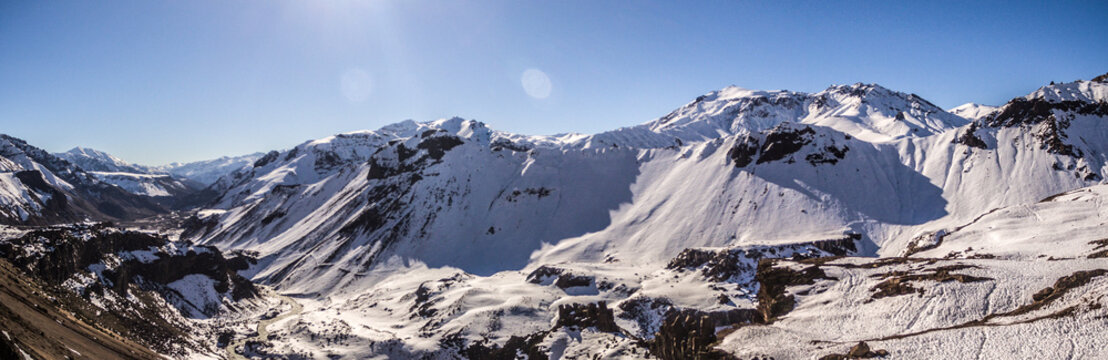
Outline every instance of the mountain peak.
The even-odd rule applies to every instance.
[[[1108,102],[1108,83],[1097,81],[1079,81],[1064,83],[1054,83],[1044,86],[1024,97],[1028,100],[1041,99],[1050,102],[1079,101],[1086,102]]]
[[[996,111],[999,107],[995,106],[979,104],[970,102],[948,110],[949,113],[959,116],[967,120],[973,121],[984,117],[991,113]]]
[[[106,152],[86,147],[77,146],[63,153],[53,154],[75,164],[86,171],[105,172],[116,172],[142,174],[146,174],[154,172],[148,167],[129,163]]]

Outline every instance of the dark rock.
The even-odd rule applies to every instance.
[[[566,289],[571,287],[588,286],[592,286],[595,282],[595,278],[590,276],[570,274],[567,270],[550,266],[544,265],[533,271],[527,276],[526,280],[531,283],[536,284],[552,284],[562,289]]]
[[[699,269],[704,276],[713,281],[727,281],[741,278],[754,272],[759,260],[765,258],[777,258],[788,257],[796,260],[832,256],[844,256],[856,251],[856,243],[861,239],[861,235],[852,233],[838,239],[821,240],[813,242],[771,246],[747,246],[721,250],[711,249],[688,248],[684,250],[667,264],[667,269],[675,270],[680,269]]]
[[[286,212],[280,209],[277,209],[269,214],[261,220],[262,225],[267,225],[276,220],[286,215]]]
[[[490,149],[494,151],[500,151],[506,149],[517,152],[526,152],[532,149],[522,144],[515,143],[509,140],[501,138],[494,141],[490,144]]]
[[[888,355],[888,351],[882,349],[874,351],[870,349],[869,345],[863,341],[850,348],[846,354],[832,354],[821,357],[820,360],[836,360],[859,359],[866,359],[871,358],[884,357]]]
[[[253,167],[257,168],[258,167],[262,167],[269,164],[273,162],[278,159],[279,153],[276,151],[271,151],[253,163]]]
[[[757,154],[760,145],[757,139],[749,136],[746,136],[741,139],[737,140],[734,146],[728,151],[728,157],[732,160],[736,167],[740,168],[749,165]]]
[[[816,279],[831,279],[817,266],[809,266],[799,270],[795,270],[788,267],[777,267],[774,259],[762,259],[759,263],[755,279],[761,285],[757,294],[758,305],[757,309],[765,323],[771,323],[777,318],[791,311],[795,305],[795,298],[791,295],[787,295],[785,291],[788,286],[809,285],[814,284]]]
[[[756,163],[760,164],[767,162],[780,160],[802,149],[804,145],[811,143],[811,136],[816,133],[812,128],[806,126],[799,129],[778,126],[767,133],[763,144],[760,150],[760,155]]]
[[[910,283],[921,281],[930,281],[945,282],[956,281],[962,283],[967,283],[993,280],[989,278],[953,273],[955,271],[972,267],[967,265],[952,265],[929,269],[923,269],[916,273],[900,271],[874,275],[874,277],[886,279],[871,289],[874,293],[871,297],[870,301],[886,297],[914,294],[924,295],[924,289],[915,287]]]
[[[822,164],[828,164],[835,165],[839,160],[844,159],[849,147],[844,145],[841,148],[833,146],[827,146],[823,148],[823,152],[816,153],[812,153],[806,156],[805,160],[814,166]]]
[[[445,152],[450,150],[455,147],[464,143],[459,137],[448,135],[436,136],[425,139],[418,144],[416,148],[427,150],[428,152],[428,156],[435,160],[439,160],[444,156]]]
[[[976,135],[976,132],[979,128],[978,124],[976,121],[969,124],[965,130],[953,142],[975,148],[983,149],[987,148],[987,144],[981,138]]]
[[[605,332],[619,332],[622,330],[615,324],[613,311],[607,307],[606,302],[601,301],[596,303],[582,304],[568,304],[559,306],[555,329],[562,327],[569,327],[586,328],[595,327],[598,331]]]
[[[513,336],[506,342],[504,346],[488,345],[484,343],[477,343],[469,346],[463,351],[465,358],[473,360],[513,360],[517,359],[519,354],[527,355],[527,359],[542,360],[548,360],[549,358],[538,346],[549,332],[538,332],[524,337],[518,336]]]
[[[761,319],[759,315],[754,309],[735,309],[730,311],[714,312],[709,313],[693,309],[668,312],[665,319],[649,345],[652,354],[662,359],[726,359],[730,356],[711,347],[717,342],[715,328],[729,326],[737,326],[756,322]]]

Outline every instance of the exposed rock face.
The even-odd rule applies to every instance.
[[[219,250],[213,247],[197,247],[175,253],[168,253],[161,248],[170,245],[167,239],[142,233],[116,230],[106,223],[92,225],[77,225],[32,231],[18,238],[0,242],[0,255],[17,266],[52,285],[57,285],[89,271],[93,265],[106,267],[97,274],[103,278],[87,287],[82,295],[88,297],[87,290],[103,294],[104,287],[109,287],[121,296],[125,296],[132,283],[141,289],[179,296],[167,286],[189,275],[202,275],[214,280],[214,290],[219,293],[229,293],[234,300],[256,297],[257,291],[251,282],[238,275],[237,271],[246,269],[252,260],[241,257],[226,259]],[[201,304],[191,304],[207,315],[214,315],[219,309],[206,308]],[[150,254],[140,256],[130,255],[137,251]]]
[[[1037,98],[1031,99],[1017,98],[1012,100],[1004,106],[996,113],[984,118],[985,125],[992,127],[1010,127],[1024,125],[1033,125],[1048,120],[1056,112],[1064,112],[1082,115],[1108,116],[1108,103],[1102,102],[1064,101],[1053,102]]]
[[[74,233],[73,229],[95,232],[109,228],[110,224],[103,223],[91,226],[79,225],[69,229],[61,228],[39,230],[33,231],[21,237],[0,243],[0,255],[36,277],[54,285],[58,285],[78,272],[85,270],[88,266],[101,261],[104,256],[119,252],[141,250],[162,245],[166,241],[145,234],[129,232],[108,232],[83,239]]]
[[[832,256],[844,256],[857,251],[856,244],[861,238],[861,234],[847,234],[844,238],[776,246],[745,246],[722,250],[690,248],[683,251],[666,265],[668,269],[699,269],[704,276],[713,281],[748,281],[748,277],[753,274],[761,259],[770,258],[788,258],[796,260]]]
[[[707,312],[691,309],[670,312],[650,343],[650,349],[652,354],[662,359],[673,360],[696,359],[725,359],[730,357],[724,353],[713,349],[712,345],[718,340],[715,332],[716,328],[726,326],[736,326],[760,321],[760,316],[756,311],[749,309],[738,309],[720,312]]]
[[[538,268],[528,275],[527,281],[534,284],[553,285],[563,289],[582,286],[589,286],[594,284],[595,278],[591,276],[577,275],[572,274],[565,270],[560,268],[545,265]]]
[[[978,122],[973,122],[964,129],[961,134],[955,139],[955,143],[962,144],[971,147],[981,149],[987,148],[987,144],[976,133],[979,127]]]
[[[1055,154],[1066,155],[1073,157],[1082,157],[1082,152],[1071,144],[1066,143],[1068,136],[1065,131],[1069,128],[1074,115],[1108,116],[1108,102],[1062,101],[1050,101],[1039,98],[1016,98],[1009,102],[995,113],[983,119],[983,125],[991,127],[1014,127],[1018,126],[1033,127],[1034,135],[1039,144],[1039,148]]]
[[[105,272],[108,279],[114,282],[116,289],[123,288],[134,280],[135,276],[141,276],[143,280],[165,285],[181,279],[188,275],[197,274],[204,275],[215,280],[215,290],[221,294],[230,291],[233,300],[240,300],[257,296],[257,290],[250,281],[238,275],[237,271],[246,270],[250,264],[241,257],[230,260],[224,258],[220,252],[215,247],[202,247],[208,251],[200,252],[189,250],[185,255],[171,255],[163,253],[157,253],[158,259],[148,263],[131,260],[123,263],[113,271]]]
[[[1078,271],[1068,276],[1057,279],[1054,285],[1043,289],[1033,295],[1031,299],[1035,302],[1029,306],[1037,308],[1056,300],[1062,296],[1071,289],[1079,287],[1087,284],[1093,279],[1108,274],[1108,270],[1102,269],[1094,269],[1096,270]],[[1021,313],[1021,309],[1017,309],[1016,313]]]
[[[864,359],[882,357],[888,356],[889,352],[883,349],[875,350],[871,350],[869,346],[864,342],[860,342],[854,346],[845,354],[832,354],[821,357],[820,360],[836,360],[859,359]]]
[[[756,280],[761,284],[757,296],[758,304],[757,309],[764,323],[770,323],[780,316],[789,312],[795,307],[795,297],[786,293],[785,289],[789,286],[814,284],[816,279],[831,279],[817,266],[808,266],[798,270],[788,267],[778,267],[773,259],[764,259],[759,262]]]
[[[254,162],[253,166],[257,168],[258,167],[262,167],[273,162],[278,159],[279,153],[276,151],[270,151],[269,153]]]
[[[756,163],[762,163],[784,159],[785,157],[798,151],[805,145],[811,143],[811,139],[815,132],[811,127],[803,127],[798,129],[782,128],[779,127],[772,130],[766,135],[765,140],[760,150],[760,155]]]
[[[236,273],[251,266],[253,260],[240,256],[226,259],[218,249],[171,242],[164,238],[143,233],[119,230],[106,223],[92,225],[75,225],[37,229],[14,238],[0,239],[0,258],[12,264],[29,277],[41,282],[61,304],[71,304],[68,310],[78,317],[118,332],[164,354],[183,356],[206,346],[187,333],[193,328],[185,318],[206,318],[242,305],[236,301],[257,297],[257,291],[252,283]]]
[[[893,296],[897,296],[911,294],[916,294],[923,295],[926,291],[922,288],[918,288],[912,285],[912,282],[927,281],[945,282],[954,281],[965,283],[993,280],[988,278],[954,273],[954,271],[970,268],[972,266],[967,266],[951,265],[911,273],[903,272],[894,272],[882,274],[878,274],[874,277],[886,279],[870,290],[873,291],[872,300]]]
[[[758,153],[760,146],[758,139],[749,136],[745,136],[737,141],[728,154],[734,163],[736,167],[745,167],[750,164]]]
[[[617,332],[621,331],[614,321],[615,318],[612,310],[607,307],[606,302],[602,301],[596,303],[582,304],[574,304],[560,305],[558,309],[558,314],[556,323],[556,327],[572,327],[585,328],[594,327],[598,330],[604,332]]]
[[[795,155],[807,147],[813,148],[802,158],[813,166],[824,164],[835,164],[840,160],[844,159],[849,150],[848,146],[838,143],[826,134],[819,134],[812,126],[783,123],[756,136],[747,135],[737,139],[735,143],[728,152],[728,156],[733,162],[735,166],[740,168],[748,166],[752,163],[759,164],[777,161],[783,161],[791,163],[796,161]]]
[[[526,355],[528,359],[545,360],[549,359],[548,355],[539,349],[538,345],[546,335],[546,332],[540,332],[523,337],[517,336],[512,336],[503,346],[487,345],[483,343],[473,344],[465,349],[464,354],[466,358],[474,360],[514,360],[518,358],[520,354]]]
[[[39,192],[50,197],[45,203],[46,209],[58,215],[61,215],[70,210],[67,208],[68,202],[66,196],[63,192],[47,183],[44,179],[42,174],[39,170],[18,171],[15,176],[24,184]]]

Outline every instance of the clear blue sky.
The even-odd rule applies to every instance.
[[[997,105],[1049,82],[1086,79],[1108,71],[1108,2],[1000,2],[967,4],[961,1],[770,2],[522,1],[0,1],[0,130],[54,152],[80,145],[108,151],[128,161],[149,164],[196,160],[290,147],[306,140],[352,130],[371,129],[405,119],[425,121],[454,115],[481,120],[497,129],[530,134],[601,131],[652,120],[704,93],[733,84],[747,88],[819,91],[834,83],[874,82],[899,91],[914,92],[947,109],[968,101]],[[520,82],[528,68],[540,71],[528,76],[532,97]]]

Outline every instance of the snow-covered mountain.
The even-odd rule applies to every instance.
[[[199,183],[182,178],[177,178],[170,174],[147,166],[128,163],[105,152],[88,148],[76,147],[66,152],[53,154],[76,165],[101,181],[115,185],[133,194],[156,198],[172,207],[172,199],[186,197],[201,190],[204,186]]]
[[[68,151],[54,154],[87,171],[104,172],[146,174],[153,174],[158,172],[146,166],[129,163],[103,151],[89,148],[80,147],[76,147]]]
[[[481,122],[457,118],[420,123],[409,121],[307,141],[291,149],[259,154],[249,161],[227,159],[208,189],[214,200],[183,223],[182,241],[166,254],[193,256],[212,245],[224,253],[249,254],[259,260],[238,273],[283,292],[260,299],[281,306],[262,315],[255,310],[228,311],[212,320],[192,320],[210,330],[236,321],[216,344],[232,354],[300,358],[656,358],[667,359],[792,358],[1020,358],[1042,355],[1095,359],[1106,344],[1104,292],[1108,287],[1108,207],[1108,82],[1080,81],[1049,85],[995,108],[970,104],[946,111],[917,96],[866,84],[835,86],[814,94],[727,88],[709,93],[656,120],[599,134],[521,135],[493,130]],[[94,176],[29,150],[12,141],[3,159],[14,169],[64,169],[99,183]],[[183,291],[216,309],[227,292]],[[32,249],[34,236],[19,236]]]
[[[407,121],[372,131],[353,132],[306,142],[289,150],[267,154],[232,181],[223,196],[193,219],[183,237],[222,248],[255,251],[261,258],[255,279],[310,299],[300,321],[308,324],[284,328],[288,349],[302,349],[296,340],[328,329],[336,314],[364,313],[364,321],[346,317],[342,328],[405,329],[393,337],[350,330],[357,346],[378,346],[410,336],[417,338],[379,352],[409,357],[412,351],[469,351],[484,341],[493,349],[513,343],[512,334],[541,334],[531,348],[592,354],[590,345],[636,352],[634,346],[603,333],[580,341],[572,352],[547,324],[568,315],[557,306],[602,300],[615,305],[618,319],[616,326],[668,345],[663,324],[679,310],[743,318],[767,301],[755,295],[767,283],[753,280],[757,260],[724,281],[707,281],[672,264],[738,253],[756,259],[776,254],[899,256],[994,209],[1021,206],[1058,193],[1100,184],[1108,173],[1108,83],[1081,82],[1046,86],[996,109],[971,116],[946,112],[921,98],[871,85],[835,86],[817,94],[745,90],[733,87],[706,94],[668,115],[645,124],[593,135],[524,136],[496,131],[479,122],[455,118],[423,123]],[[409,306],[422,312],[409,318],[390,310]],[[545,288],[541,273],[567,285]]]
[[[263,153],[256,153],[252,154],[237,156],[226,156],[215,159],[184,163],[172,163],[167,165],[150,167],[150,169],[154,171],[167,173],[175,176],[197,182],[204,186],[208,186],[214,183],[222,177],[240,170],[247,169],[256,161],[264,155]]]
[[[638,148],[659,148],[709,140],[735,134],[765,131],[784,122],[824,126],[870,142],[884,142],[901,138],[926,136],[966,124],[967,120],[946,112],[916,95],[893,91],[875,84],[836,85],[814,94],[781,90],[769,91],[749,90],[733,86],[706,94],[662,117],[643,124],[592,135],[573,134],[543,137],[505,136],[521,142],[585,148],[604,146],[628,146]]]
[[[221,198],[194,237],[208,244],[259,251],[273,260],[259,278],[308,292],[365,278],[364,273],[394,256],[435,266],[454,266],[480,275],[520,268],[529,264],[569,261],[665,261],[687,247],[785,243],[858,233],[865,239],[864,253],[896,253],[915,234],[937,224],[967,219],[993,208],[1037,200],[1052,194],[1094,184],[1103,179],[1108,125],[1095,107],[1103,103],[1103,84],[1084,82],[1049,86],[1000,108],[997,114],[969,124],[919,98],[872,85],[836,86],[815,95],[726,89],[705,95],[667,116],[643,125],[584,137],[525,137],[491,130],[481,123],[457,118],[425,123],[403,122],[372,131],[350,133],[307,142],[287,151],[268,154]],[[1092,105],[1090,109],[1074,108],[1052,96],[1056,91]],[[1036,115],[1017,113],[1032,102]],[[1071,142],[1067,133],[1084,134]]]
[[[28,144],[23,140],[0,134],[0,223],[45,224],[93,219],[104,220],[139,218],[166,212],[166,208],[149,198],[132,194],[119,187],[106,182],[61,158]]]

